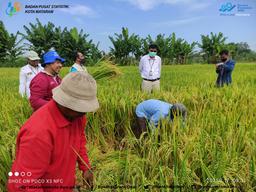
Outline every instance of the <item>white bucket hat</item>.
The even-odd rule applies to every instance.
[[[34,51],[29,51],[27,54],[27,58],[30,60],[40,60],[40,58],[36,52]]]
[[[78,112],[92,112],[96,111],[99,107],[99,105],[97,97],[97,87],[96,82],[92,76],[86,72],[72,72],[74,73],[70,73],[64,77],[60,85],[52,90],[53,94],[53,99],[59,104],[63,106]]]

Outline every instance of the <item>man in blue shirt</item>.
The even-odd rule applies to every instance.
[[[231,75],[235,65],[235,61],[229,59],[229,54],[228,50],[222,50],[220,53],[220,58],[222,62],[217,64],[216,65],[216,72],[218,75],[216,82],[216,86],[219,87],[223,87],[224,84],[226,84],[228,85],[232,83],[232,79]]]
[[[146,126],[147,120],[153,127],[157,127],[158,124],[160,119],[165,118],[170,118],[170,120],[173,120],[175,115],[180,115],[184,118],[182,119],[185,120],[187,115],[187,111],[186,107],[182,104],[180,103],[172,104],[158,100],[152,99],[148,100],[146,100],[137,105],[136,110],[136,114],[139,126],[135,132],[135,136],[139,137],[141,133],[147,131]]]

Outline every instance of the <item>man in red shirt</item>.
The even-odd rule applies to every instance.
[[[30,103],[34,111],[46,104],[52,97],[52,89],[59,85],[61,83],[61,79],[58,75],[62,67],[62,63],[66,60],[62,58],[61,58],[56,51],[50,51],[46,53],[45,53],[43,57],[44,62],[42,65],[43,68],[44,66],[44,70],[36,75],[31,82],[30,87],[30,92],[31,94],[30,99]]]
[[[99,105],[96,95],[97,91],[96,83],[92,76],[84,72],[70,73],[65,77],[60,85],[53,90],[53,99],[34,113],[21,128],[18,134],[16,148],[16,157],[13,163],[11,171],[9,172],[8,187],[8,192],[32,191],[41,192],[55,192],[72,191],[75,186],[75,176],[76,162],[78,162],[79,168],[83,173],[83,177],[88,184],[92,187],[93,175],[87,154],[86,146],[86,139],[84,129],[86,122],[85,113],[96,111]]]

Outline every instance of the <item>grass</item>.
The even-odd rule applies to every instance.
[[[238,63],[233,74],[233,85],[219,89],[213,87],[216,77],[214,66],[206,65],[164,66],[162,70],[161,91],[149,95],[140,91],[141,81],[137,67],[119,67],[123,74],[116,78],[98,82],[98,96],[101,108],[95,113],[87,114],[88,122],[86,129],[88,144],[88,150],[92,165],[96,167],[95,173],[95,191],[112,191],[116,186],[120,187],[115,191],[222,191],[256,191],[256,102],[256,64]],[[20,97],[18,93],[18,77],[19,69],[2,68],[0,72],[0,93],[1,97],[0,124],[0,175],[1,179],[0,188],[5,192],[5,184],[11,161],[14,157],[16,137],[20,127],[31,115],[32,111],[27,100]],[[188,117],[185,127],[181,126],[178,118],[171,125],[164,121],[161,126],[145,138],[141,137],[138,141],[131,131],[135,123],[135,108],[138,103],[148,98],[153,98],[168,101],[172,103],[181,102],[185,104],[189,111]],[[171,185],[184,186],[182,189],[178,188],[172,189],[165,187]],[[65,68],[60,75],[64,76],[69,69]],[[87,68],[92,73],[99,73],[93,68]],[[81,176],[78,172],[78,184],[81,184]],[[202,186],[212,186],[213,188],[202,188]]]

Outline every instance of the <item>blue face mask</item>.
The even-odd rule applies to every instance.
[[[155,52],[149,52],[148,56],[149,55],[150,57],[154,57],[158,54]]]

